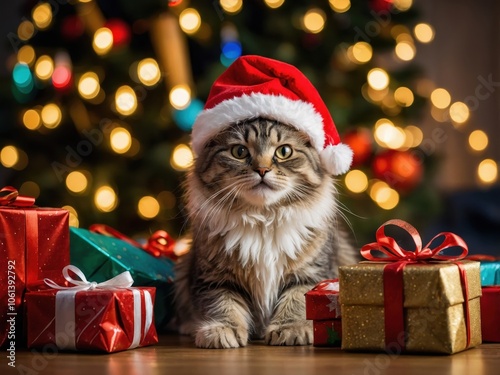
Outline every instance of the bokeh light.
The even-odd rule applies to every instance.
[[[343,13],[349,10],[351,6],[351,4],[350,0],[329,0],[329,2],[331,9],[338,13]]]
[[[235,14],[239,12],[242,8],[243,4],[243,0],[220,0],[219,3],[223,10],[228,13],[231,14]]]
[[[201,25],[201,18],[199,13],[196,9],[192,8],[188,8],[183,10],[179,16],[179,23],[181,28],[185,33],[190,34],[195,34],[199,29]]]
[[[140,199],[138,203],[137,210],[138,214],[144,219],[152,219],[158,215],[160,211],[160,205],[158,201],[154,197],[150,196],[145,196]]]
[[[406,11],[410,9],[412,5],[413,1],[414,0],[393,0],[393,6],[397,9],[401,11]]]
[[[476,130],[470,133],[468,140],[470,148],[475,151],[481,151],[485,150],[488,145],[489,141],[487,134],[484,131],[480,130]]]
[[[74,193],[80,194],[84,192],[87,189],[88,185],[88,180],[86,176],[83,172],[79,171],[72,171],[67,175],[66,180],[66,186],[68,190]]]
[[[449,93],[446,89],[441,88],[437,88],[432,91],[432,92],[430,96],[431,101],[433,105],[437,108],[442,109],[446,108],[450,105],[451,101],[451,97]]]
[[[370,61],[373,55],[373,50],[370,44],[369,44],[365,42],[358,42],[351,47],[350,46],[350,51],[354,60],[354,62],[361,63],[365,63]]]
[[[492,184],[497,180],[498,176],[498,168],[497,164],[494,160],[490,159],[484,159],[479,165],[477,169],[477,174],[479,179],[481,183],[486,184]]]
[[[68,205],[61,207],[69,212],[69,226],[74,227],[79,227],[79,223],[78,214],[75,208],[71,206]]]
[[[41,113],[41,117],[43,125],[47,128],[52,129],[56,128],[60,123],[62,119],[62,113],[60,108],[57,104],[53,103],[49,103],[42,108]]]
[[[434,38],[434,30],[431,25],[424,23],[418,23],[414,28],[414,34],[417,40],[422,43],[427,43],[431,42]]]
[[[112,32],[109,28],[103,27],[97,30],[94,34],[93,43],[92,45],[95,52],[99,55],[104,55],[110,51],[113,45],[113,36]]]
[[[422,143],[423,139],[423,133],[421,129],[416,126],[412,125],[411,125],[404,127],[405,136],[406,134],[405,141],[405,142],[403,146],[406,148],[410,148],[417,147]]]
[[[43,55],[38,58],[36,63],[35,66],[35,73],[37,77],[41,80],[46,80],[50,79],[53,73],[54,69],[54,63],[51,57],[47,55]]]
[[[137,68],[137,74],[139,79],[141,83],[147,86],[153,86],[158,83],[161,77],[161,73],[160,69],[156,60],[152,58],[145,58],[138,63]]]
[[[303,27],[305,31],[315,34],[321,32],[325,26],[325,22],[326,18],[325,13],[321,9],[317,8],[309,9],[305,14],[303,18]]]
[[[368,179],[366,174],[360,170],[352,170],[346,174],[345,178],[345,182],[346,186],[351,192],[358,193],[364,192],[368,187]]]
[[[395,50],[396,56],[400,59],[404,61],[408,61],[412,60],[415,56],[416,52],[415,48],[413,44],[405,41],[401,41],[396,44]]]
[[[51,7],[49,3],[39,3],[33,8],[32,13],[32,18],[34,22],[38,29],[42,30],[47,29],[50,25],[52,21],[52,11]]]
[[[138,103],[136,95],[133,89],[129,85],[125,85],[118,88],[115,95],[115,103],[116,109],[120,114],[125,115],[130,115],[134,113],[137,108]]]
[[[35,60],[36,56],[36,55],[35,51],[33,47],[29,45],[23,45],[19,50],[17,54],[17,59],[19,63],[28,64],[26,65],[31,66]]]
[[[3,166],[7,168],[11,168],[13,167],[18,163],[19,159],[19,153],[16,147],[11,145],[6,145],[8,146],[3,147],[1,151],[0,152],[0,161]]]
[[[371,187],[369,192],[370,196],[375,203],[381,208],[386,210],[390,210],[396,207],[399,202],[399,194],[395,189],[390,188],[388,184],[382,181],[376,181]]]
[[[112,130],[110,136],[110,141],[111,147],[116,153],[121,154],[125,153],[131,148],[132,142],[132,138],[130,132],[126,129],[122,127],[117,127]]]
[[[463,124],[469,119],[470,113],[468,106],[465,103],[461,102],[454,102],[450,107],[449,111],[450,117],[454,123],[459,125]]]
[[[21,184],[21,185],[19,189],[19,194],[32,197],[36,199],[40,196],[40,188],[38,184],[36,182],[32,181],[26,181]]]
[[[23,120],[23,124],[27,129],[31,130],[35,130],[39,128],[42,124],[42,122],[40,114],[36,109],[29,109],[24,112],[22,122]]]
[[[33,37],[35,31],[35,27],[32,22],[28,20],[25,20],[20,23],[18,27],[17,32],[19,39],[23,41],[27,41],[31,38]]]
[[[100,86],[99,79],[96,73],[92,72],[85,72],[80,78],[78,84],[78,91],[81,97],[85,99],[93,99],[98,95],[100,90]]]
[[[176,109],[180,110],[184,109],[188,107],[191,101],[191,91],[188,85],[175,85],[171,90],[169,94],[169,100],[171,105]]]
[[[188,146],[184,144],[179,144],[181,145],[176,146],[172,154],[171,160],[170,162],[172,167],[177,170],[182,171],[186,170],[192,165],[194,158],[192,150]]]
[[[399,105],[404,107],[408,107],[412,105],[414,101],[414,97],[413,93],[409,88],[405,87],[400,87],[394,91],[394,98]]]
[[[94,203],[98,210],[102,212],[110,212],[114,210],[118,204],[118,198],[115,191],[109,186],[102,186],[95,192],[94,199]]]
[[[373,68],[368,72],[367,76],[367,80],[370,87],[376,90],[382,90],[389,86],[389,76],[386,71],[380,68]]]
[[[279,8],[283,4],[285,0],[265,0],[266,5],[270,8],[273,9]]]

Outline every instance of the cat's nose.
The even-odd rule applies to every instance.
[[[266,167],[257,167],[259,168],[255,168],[254,171],[258,173],[261,177],[264,177],[266,173],[268,173],[270,170],[270,168]]]

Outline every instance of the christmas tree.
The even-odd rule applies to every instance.
[[[184,222],[181,181],[193,158],[189,145],[189,131],[216,77],[241,54],[257,54],[285,61],[298,67],[315,85],[329,108],[342,138],[355,152],[353,168],[338,184],[345,215],[352,224],[359,242],[372,237],[375,229],[386,219],[397,217],[419,224],[434,214],[439,207],[433,187],[423,182],[432,171],[432,163],[421,146],[423,135],[418,124],[431,92],[437,104],[448,92],[437,92],[413,61],[419,44],[433,41],[433,28],[419,19],[411,0],[373,0],[367,1],[331,0],[251,0],[181,1],[76,0],[72,1],[28,1],[17,31],[8,35],[13,51],[10,67],[12,73],[1,94],[3,102],[9,103],[10,117],[0,125],[2,174],[1,184],[19,187],[21,194],[35,196],[39,206],[65,206],[71,213],[72,225],[86,227],[94,223],[105,223],[131,235],[143,235],[158,229],[165,229],[175,237],[182,233]]]

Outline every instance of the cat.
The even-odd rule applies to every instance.
[[[304,132],[277,121],[259,117],[234,123],[220,132],[207,143],[185,179],[186,206],[191,227],[192,250],[178,262],[176,270],[175,295],[181,333],[194,335],[196,346],[203,348],[232,348],[245,346],[250,339],[263,339],[268,345],[307,345],[312,343],[312,322],[305,320],[305,293],[322,280],[335,277],[338,265],[355,263],[357,260],[349,237],[343,226],[334,178],[323,169],[319,155]]]

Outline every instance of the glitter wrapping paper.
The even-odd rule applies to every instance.
[[[47,278],[62,282],[61,269],[69,263],[69,227],[68,222],[69,214],[67,210],[51,208],[39,208],[7,207],[1,206],[0,212],[0,345],[5,344],[8,334],[7,320],[14,316],[16,323],[16,339],[20,339],[22,334],[23,296],[26,290],[35,290],[46,287],[42,279]],[[14,313],[18,315],[8,315]]]
[[[325,280],[319,283],[311,290],[305,294],[306,314],[306,319],[311,320],[322,320],[337,319],[341,317],[338,286],[338,279],[333,279],[331,280]]]
[[[481,282],[482,286],[487,286],[500,285],[500,261],[481,261],[480,269],[481,275]]]
[[[81,269],[88,278],[97,282],[105,281],[125,271],[129,271],[134,279],[133,287],[144,286],[156,287],[156,300],[154,308],[156,327],[160,330],[168,324],[174,313],[173,302],[173,292],[174,262],[170,259],[162,257],[157,258],[126,242],[116,238],[94,233],[82,228],[70,228],[70,253],[71,263]]]
[[[406,337],[405,346],[407,352],[421,352],[450,354],[467,349],[467,341],[463,302],[464,302],[458,266],[452,263],[408,264],[403,271],[405,326]],[[342,348],[348,350],[358,350],[381,351],[385,350],[384,302],[383,283],[384,263],[369,262],[340,267],[340,294],[342,314]],[[470,324],[470,348],[481,343],[480,299],[481,293],[479,261],[461,261],[466,270],[469,294]]]
[[[115,352],[155,344],[159,341],[153,319],[153,305],[155,294],[155,288],[126,288],[122,289],[78,291],[73,294],[72,300],[64,299],[62,295],[69,291],[50,290],[26,293],[26,298],[28,341],[28,348],[40,348],[55,345],[60,350],[79,350],[86,351]],[[58,302],[58,294],[62,297]]]
[[[482,336],[483,342],[500,342],[500,285],[495,286],[482,287],[482,295],[480,304],[481,306],[481,318]]]

